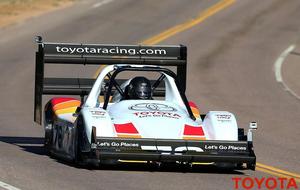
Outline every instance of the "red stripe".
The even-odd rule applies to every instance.
[[[190,107],[197,108],[198,109],[197,105],[193,102],[191,101],[189,102],[188,102]]]
[[[184,131],[184,135],[189,135],[200,136],[204,136],[204,132],[202,127],[200,126],[195,126],[185,125]]]
[[[52,97],[51,102],[53,106],[60,103],[72,100],[78,100],[74,98],[73,98],[57,97],[59,98],[53,98]]]
[[[127,133],[138,134],[138,132],[132,123],[127,123],[123,124],[114,124],[115,128],[117,133]]]

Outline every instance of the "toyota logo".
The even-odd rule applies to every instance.
[[[129,107],[130,110],[143,111],[177,111],[176,109],[170,106],[164,104],[152,103],[139,103],[141,104],[136,104]]]

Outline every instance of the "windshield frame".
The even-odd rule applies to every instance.
[[[182,88],[181,89],[179,84],[179,80],[176,74],[172,71],[166,68],[156,67],[145,66],[145,67],[122,66],[116,66],[112,74],[110,74],[108,88],[106,93],[105,93],[103,106],[102,108],[106,110],[107,108],[112,91],[113,86],[115,86],[121,94],[124,93],[115,79],[118,74],[124,71],[143,71],[154,72],[158,72],[166,74],[174,79],[176,85],[179,92],[181,98],[191,119],[195,120],[195,118],[189,105],[188,101]],[[156,82],[160,82],[162,77],[159,77]]]

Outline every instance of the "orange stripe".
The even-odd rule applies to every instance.
[[[183,139],[186,140],[205,140],[207,139],[203,136],[199,137],[191,136],[184,136]]]
[[[118,134],[116,135],[120,138],[141,138],[141,135],[132,135],[122,134]]]
[[[191,108],[192,112],[195,117],[198,118],[200,117],[200,113],[198,108],[192,107]]]
[[[200,116],[200,114],[198,113],[194,113],[193,111],[193,115],[197,118],[201,117]]]
[[[60,109],[55,111],[56,116],[57,115],[62,114],[72,113],[76,113],[75,112],[77,108],[78,107],[68,107],[70,108]]]
[[[62,109],[73,107],[77,107],[80,106],[81,102],[77,100],[72,100],[64,102],[54,105],[53,107],[53,110],[56,111]]]
[[[192,112],[194,113],[194,112],[199,114],[199,112],[198,108],[191,107]]]

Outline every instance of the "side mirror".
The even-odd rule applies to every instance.
[[[256,130],[257,128],[257,123],[255,122],[250,122],[249,125],[249,129]]]
[[[250,121],[249,126],[247,137],[247,141],[252,142],[253,140],[253,136],[252,132],[253,130],[257,130],[257,123],[255,122],[251,122]]]

